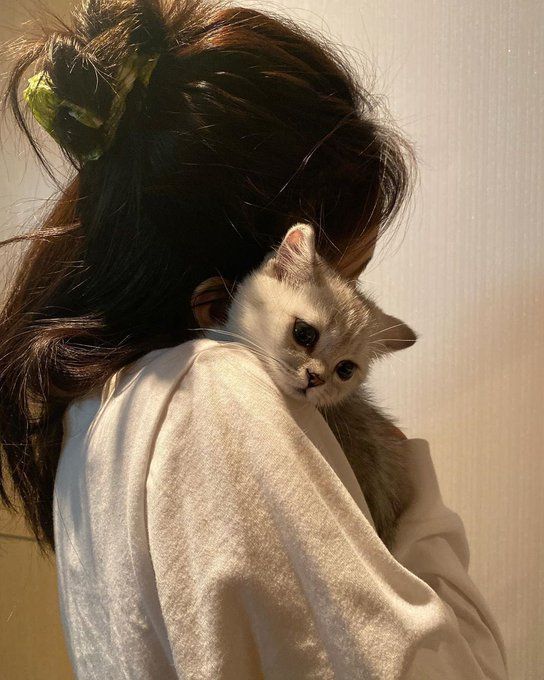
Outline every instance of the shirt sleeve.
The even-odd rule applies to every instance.
[[[399,562],[433,588],[457,622],[459,632],[465,641],[470,652],[481,670],[481,677],[502,679],[507,677],[507,665],[505,649],[500,631],[481,594],[468,575],[469,548],[463,523],[459,515],[445,506],[442,499],[427,442],[421,438],[406,441],[409,450],[407,458],[409,465],[408,470],[416,493],[409,508],[400,520],[393,552]],[[421,650],[412,663],[407,677],[417,679],[426,677],[456,680],[459,676],[456,672],[456,665],[451,660],[453,653],[445,640],[434,649]]]
[[[158,434],[147,480],[147,530],[158,595],[177,676],[225,680],[384,679],[407,678],[473,680],[506,678],[491,619],[466,574],[466,552],[461,525],[442,509],[442,533],[435,534],[417,513],[404,526],[397,559],[385,549],[372,526],[330,465],[297,423],[290,402],[285,401],[265,375],[244,360],[234,360],[232,354],[214,352],[200,355],[173,393]],[[427,558],[441,542],[448,544],[428,563]]]

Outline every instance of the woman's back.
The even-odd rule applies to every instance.
[[[256,356],[238,344],[201,339],[146,354],[105,385],[102,397],[96,393],[70,406],[55,489],[55,533],[61,606],[71,657],[78,677],[143,678],[193,677],[235,679],[417,677],[430,668],[444,678],[482,678],[480,665],[499,664],[493,619],[480,619],[485,608],[454,551],[465,536],[456,516],[434,500],[430,540],[416,514],[406,535],[417,536],[417,549],[440,536],[433,571],[444,570],[457,588],[469,593],[474,606],[446,587],[440,596],[469,623],[464,633],[474,637],[470,651],[454,616],[432,590],[391,556],[376,535],[364,499],[349,464],[326,423],[314,406],[286,398],[277,390]],[[411,546],[401,530],[397,550],[411,558]],[[425,453],[412,441],[414,458],[424,461]]]
[[[199,470],[181,441],[176,454],[186,488],[155,488],[153,474],[163,451],[170,453],[175,442],[169,422],[183,423],[215,374],[218,389],[208,391],[214,407],[228,409],[229,391],[244,388],[230,381],[245,375],[245,390],[257,388],[254,404],[264,397],[276,400],[278,423],[292,417],[261,365],[250,352],[235,345],[202,339],[147,354],[120,373],[116,382],[107,382],[101,396],[96,392],[72,404],[66,415],[66,432],[56,481],[54,510],[56,550],[63,617],[74,664],[81,677],[92,677],[98,667],[102,677],[175,677],[172,655],[159,600],[149,542],[146,485],[153,503],[160,505],[194,503],[199,474],[206,474],[210,485],[229,481],[216,469]],[[206,547],[197,544],[203,528],[178,527],[172,527],[172,540],[190,561],[189,546],[196,543],[196,552]],[[366,505],[347,462],[340,457],[333,463],[364,510]],[[299,424],[314,423],[312,409],[298,407]],[[186,404],[185,412],[171,413],[173,392]],[[317,444],[329,435],[327,426],[319,418],[324,431],[312,427]],[[201,520],[214,520],[213,508],[205,508]],[[234,428],[240,414],[233,410],[231,415]],[[225,431],[224,454],[228,459],[228,439]],[[192,389],[193,377],[198,381],[198,396]],[[208,458],[210,467],[217,458],[217,451]],[[199,577],[182,574],[183,582]],[[209,423],[196,421],[192,424],[205,428]],[[187,644],[197,632],[188,630]],[[169,499],[167,494],[178,491],[178,498]],[[186,612],[187,620],[199,621]],[[163,522],[169,521],[167,508]],[[202,405],[203,418],[208,410]]]
[[[168,644],[155,587],[153,570],[148,547],[145,513],[145,489],[148,468],[162,412],[177,376],[171,374],[176,366],[185,367],[184,359],[191,353],[189,344],[185,347],[154,351],[138,360],[120,374],[120,380],[111,393],[106,394],[106,389],[115,387],[107,382],[102,395],[96,392],[70,405],[65,418],[65,435],[55,485],[54,514],[56,552],[63,623],[74,667],[81,677],[102,677],[116,678],[135,677],[133,669],[138,668],[142,677],[168,678],[172,676]]]

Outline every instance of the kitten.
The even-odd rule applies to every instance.
[[[229,308],[226,322],[216,334],[211,328],[205,335],[215,340],[230,337],[243,343],[260,357],[279,389],[291,397],[311,402],[319,409],[338,439],[362,489],[379,536],[389,549],[392,545],[398,518],[409,500],[411,492],[404,466],[404,450],[402,440],[395,436],[393,424],[371,401],[363,385],[372,362],[387,353],[412,345],[416,339],[415,333],[401,321],[382,312],[380,308],[357,288],[357,282],[341,278],[316,252],[314,231],[310,225],[299,223],[289,229],[279,247],[267,255],[262,264],[239,283]]]

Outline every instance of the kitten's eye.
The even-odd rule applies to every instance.
[[[349,379],[352,375],[356,368],[356,364],[354,362],[347,360],[339,362],[335,369],[338,376],[344,381]]]
[[[312,326],[300,319],[296,319],[293,328],[293,336],[296,342],[301,345],[308,348],[315,345],[319,337],[319,332]]]

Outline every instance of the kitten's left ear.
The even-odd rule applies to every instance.
[[[385,314],[382,310],[377,307],[375,309],[378,329],[372,335],[371,342],[376,344],[372,346],[378,354],[385,354],[407,348],[413,345],[417,339],[417,335],[409,326],[399,319],[393,316]]]
[[[273,264],[272,269],[275,276],[281,280],[288,278],[294,281],[306,281],[312,276],[316,262],[315,239],[314,229],[311,225],[304,223],[297,223],[287,231],[275,255],[272,259]]]

